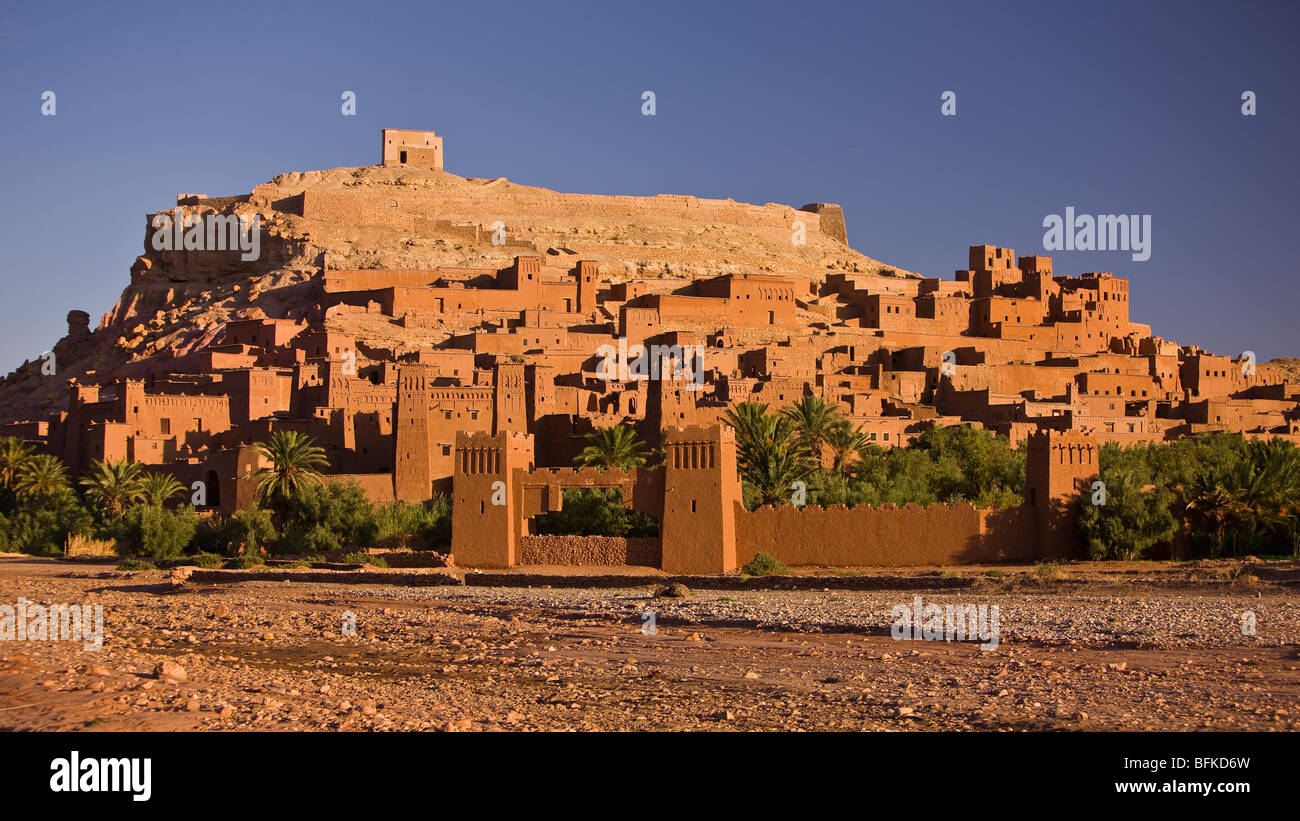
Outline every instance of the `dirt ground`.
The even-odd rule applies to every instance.
[[[1293,562],[1270,577],[1180,574],[1183,583],[1152,584],[1168,566],[1138,569],[1120,586],[1078,574],[1067,586],[996,583],[959,590],[693,590],[687,599],[656,598],[646,586],[546,588],[255,582],[202,585],[176,582],[163,570],[128,574],[104,566],[0,555],[0,603],[102,603],[106,640],[98,651],[71,641],[0,641],[0,729],[5,730],[1052,730],[1293,730],[1300,726],[1300,593],[1291,581]],[[899,641],[890,636],[890,607],[910,604],[917,594],[928,601],[999,605],[1003,615],[1001,643],[991,652],[962,641]],[[1258,620],[1254,636],[1240,630],[1239,618],[1248,611]],[[642,631],[647,609],[658,616],[653,635]]]

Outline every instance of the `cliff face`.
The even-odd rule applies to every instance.
[[[818,203],[805,210],[778,204],[758,205],[671,195],[640,197],[566,194],[499,180],[468,179],[440,171],[372,166],[282,174],[243,196],[211,198],[186,194],[164,213],[186,219],[235,216],[257,224],[257,259],[242,259],[240,251],[154,247],[155,215],[146,215],[143,252],[130,267],[130,282],[91,332],[82,310],[69,315],[69,334],[54,345],[53,375],[40,359],[23,365],[0,381],[0,416],[6,421],[41,418],[65,406],[68,380],[105,384],[124,376],[136,377],[183,368],[187,358],[216,341],[228,320],[265,317],[323,320],[319,307],[321,267],[412,269],[447,267],[502,268],[518,255],[540,255],[553,260],[595,259],[601,280],[617,282],[636,277],[686,280],[726,273],[773,273],[819,281],[832,271],[909,277],[853,250],[845,243],[843,218],[837,207]],[[342,315],[328,317],[328,327],[356,335],[361,344],[392,344],[391,338],[371,338],[373,326]]]

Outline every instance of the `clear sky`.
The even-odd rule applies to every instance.
[[[564,191],[613,194],[678,193],[762,203],[839,202],[853,247],[889,264],[945,278],[965,265],[968,244],[992,243],[1043,254],[1044,216],[1065,213],[1151,215],[1151,259],[1135,263],[1127,252],[1054,252],[1057,274],[1108,271],[1130,279],[1132,315],[1161,336],[1229,355],[1300,356],[1296,149],[1300,140],[1300,3],[1172,2],[624,3],[206,3],[105,5],[2,1],[0,10],[0,121],[4,190],[0,205],[3,291],[0,301],[0,372],[37,357],[64,333],[67,310],[86,309],[95,325],[129,281],[129,266],[143,248],[146,213],[174,205],[176,193],[239,194],[281,172],[377,163],[381,127],[432,129],[446,137],[447,170],[466,176],[497,177]],[[357,117],[342,117],[340,94],[357,94]],[[941,116],[941,93],[956,92],[957,116]],[[56,92],[56,116],[41,116],[42,92]],[[657,94],[655,117],[640,114],[644,90]],[[1243,117],[1241,95],[1257,94],[1257,115]]]

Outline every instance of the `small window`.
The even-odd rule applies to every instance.
[[[170,419],[166,418],[160,419],[160,430],[162,435],[170,435],[171,430]]]

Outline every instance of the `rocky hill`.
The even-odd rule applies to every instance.
[[[68,381],[106,384],[118,378],[167,370],[167,363],[212,344],[230,319],[267,318],[317,318],[322,265],[338,268],[430,269],[441,266],[483,268],[504,267],[518,254],[539,254],[548,258],[596,260],[602,281],[619,282],[634,278],[695,279],[727,273],[776,273],[820,282],[832,271],[915,278],[912,272],[885,265],[850,248],[844,240],[842,218],[773,203],[759,205],[672,195],[644,197],[566,194],[498,179],[463,178],[449,172],[386,166],[370,166],[283,174],[241,196],[179,195],[177,207],[184,216],[233,215],[260,221],[259,258],[245,262],[237,252],[157,250],[151,242],[154,215],[146,215],[144,252],[130,267],[130,282],[92,331],[82,310],[69,313],[69,334],[53,346],[55,374],[42,373],[43,360],[28,362],[0,381],[0,415],[7,421],[42,418],[65,405]],[[384,331],[353,317],[331,317],[329,327],[355,335],[361,345],[391,345],[392,339],[369,336]]]

